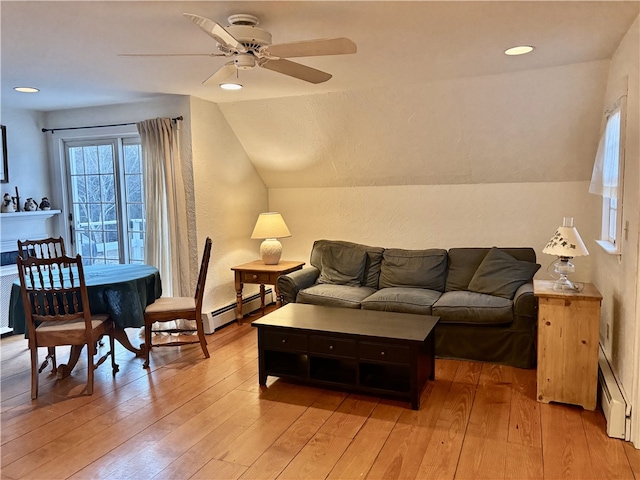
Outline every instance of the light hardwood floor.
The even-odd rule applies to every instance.
[[[109,478],[164,479],[308,479],[629,479],[640,478],[640,453],[628,443],[606,437],[602,411],[590,412],[577,407],[535,402],[535,371],[463,361],[436,360],[436,380],[428,384],[422,394],[420,411],[412,411],[408,403],[298,385],[270,378],[266,389],[258,386],[256,332],[246,320],[241,325],[233,324],[207,337],[212,358],[205,360],[199,346],[153,349],[150,371],[142,370],[142,359],[119,347],[116,353],[120,371],[113,379],[110,368],[100,367],[96,372],[94,396],[79,396],[86,379],[85,363],[79,363],[71,378],[58,382],[45,371],[40,377],[40,395],[37,401],[30,401],[29,359],[26,341],[21,335],[1,340],[1,478],[6,479]],[[137,344],[136,332],[132,331],[132,340]]]

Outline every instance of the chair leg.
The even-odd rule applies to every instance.
[[[150,364],[150,353],[152,346],[151,342],[152,334],[152,327],[153,323],[145,321],[145,332],[144,330],[145,338],[145,361],[143,364],[143,368],[149,368]]]
[[[30,348],[31,358],[31,399],[33,400],[37,399],[38,393],[38,377],[39,373],[38,362],[38,353],[37,346],[31,344]]]
[[[199,339],[201,347],[205,356],[205,358],[210,358],[209,351],[208,353],[208,348],[205,335],[204,330],[202,319],[197,319],[196,322],[197,328],[197,332]]]

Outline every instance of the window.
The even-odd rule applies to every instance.
[[[621,253],[620,237],[622,221],[622,196],[624,156],[623,134],[624,130],[623,119],[624,106],[623,97],[606,115],[606,127],[599,144],[593,171],[589,192],[602,196],[602,225],[599,243],[608,253]]]
[[[143,198],[144,192],[144,183],[142,177],[141,150],[139,137],[117,137],[64,142],[69,190],[69,217],[71,232],[71,241],[75,251],[83,256],[83,263],[88,264],[123,263],[144,263],[144,244],[145,224]]]

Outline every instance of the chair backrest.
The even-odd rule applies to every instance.
[[[32,257],[41,258],[52,258],[61,257],[66,255],[64,241],[62,237],[57,238],[49,237],[49,238],[38,240],[33,240],[17,241],[19,254],[24,258]]]
[[[201,264],[199,274],[195,295],[194,297],[196,302],[196,312],[201,315],[204,292],[205,286],[212,243],[211,238],[207,237],[205,243],[205,245]]]
[[[36,325],[42,322],[62,322],[72,320],[84,319],[87,341],[91,340],[91,315],[81,256],[77,254],[75,258],[65,256],[53,258],[18,257],[17,262],[25,314],[26,323],[30,338],[36,339]]]

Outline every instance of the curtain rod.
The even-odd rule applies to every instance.
[[[136,125],[136,122],[128,122],[130,123],[125,123],[105,125],[86,126],[80,127],[71,127],[50,129],[42,128],[41,130],[43,133],[50,132],[53,134],[55,131],[64,130],[88,129],[94,128],[115,127],[121,126]],[[173,122],[182,121],[184,116],[177,116],[179,117],[170,118]]]

